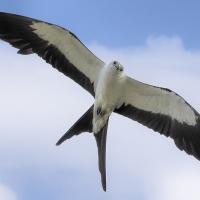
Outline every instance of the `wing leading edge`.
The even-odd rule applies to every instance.
[[[18,53],[26,55],[28,54],[35,53],[44,59],[48,63],[61,72],[72,79],[84,88],[91,94],[94,96],[94,90],[95,82],[98,78],[99,73],[104,65],[104,63],[93,54],[90,50],[86,48],[78,38],[72,33],[70,31],[56,25],[44,22],[34,19],[22,16],[0,12],[0,39],[1,39],[9,43],[14,47],[19,49]]]

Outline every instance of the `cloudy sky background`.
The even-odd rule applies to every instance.
[[[92,199],[119,200],[123,199],[156,200],[199,199],[200,171],[200,164],[196,159],[178,150],[172,140],[158,134],[131,120],[113,114],[109,123],[107,150],[107,180],[108,190],[105,194],[101,187],[99,174],[97,166],[97,152],[94,138],[87,133],[72,139],[59,147],[54,146],[57,140],[88,108],[93,102],[92,97],[85,91],[72,81],[52,68],[35,55],[27,56],[16,55],[16,50],[5,43],[0,41],[0,133],[0,199],[7,200],[37,200]],[[59,1],[35,0],[23,1],[8,0],[0,2],[1,11],[17,13],[41,19],[70,28],[83,42],[103,60],[107,62],[114,59],[119,60],[124,66],[127,73],[138,80],[152,84],[172,89],[182,96],[200,112],[200,97],[198,93],[200,82],[200,31],[198,24],[200,4],[196,1],[161,1],[131,1],[102,1],[97,3],[93,1]]]

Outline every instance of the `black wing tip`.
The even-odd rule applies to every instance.
[[[0,11],[0,16],[13,15],[18,15],[14,13],[5,12]]]
[[[14,13],[4,12],[0,12],[0,17],[14,17],[27,18],[32,19],[30,18],[20,14]]]
[[[10,14],[12,13],[1,11],[0,10],[0,15],[5,15]],[[13,13],[13,15],[14,15],[14,14]]]
[[[10,13],[4,12],[0,11],[2,12],[0,12],[0,17],[2,16],[11,15],[15,15]]]

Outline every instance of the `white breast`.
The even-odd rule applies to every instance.
[[[111,68],[107,68],[103,69],[99,77],[95,91],[95,102],[94,106],[93,125],[93,129],[94,133],[98,133],[105,124],[110,115],[120,100],[121,98],[121,94],[123,79],[123,73],[118,72],[115,70]],[[102,115],[98,115],[97,117],[97,109],[100,107],[104,114]]]

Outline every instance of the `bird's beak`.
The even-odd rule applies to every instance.
[[[123,67],[120,65],[118,65],[117,68],[118,71],[123,71]]]

